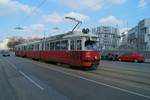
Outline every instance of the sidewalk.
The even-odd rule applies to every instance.
[[[145,63],[150,63],[150,59],[145,59]]]

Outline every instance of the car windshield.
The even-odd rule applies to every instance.
[[[85,43],[85,49],[88,50],[97,50],[97,43],[98,42],[94,41],[87,40]]]

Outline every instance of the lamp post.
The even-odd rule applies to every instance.
[[[13,29],[18,30],[24,30],[24,28],[22,27],[16,27]]]

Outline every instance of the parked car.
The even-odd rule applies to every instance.
[[[6,57],[4,56],[10,56],[10,55],[9,51],[4,50],[2,51],[1,52],[2,56]]]
[[[105,55],[102,55],[102,60],[109,60],[116,61],[118,58],[118,54],[109,53]]]
[[[119,56],[118,55],[118,60],[121,61],[126,61],[139,62],[144,62],[145,59],[146,58],[137,52],[130,52],[128,53],[123,54]]]

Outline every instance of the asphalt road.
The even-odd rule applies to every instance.
[[[76,69],[72,69],[65,65],[63,67],[59,67],[63,65],[56,65],[43,62],[34,61],[30,59],[16,57],[12,55],[13,56],[7,57],[0,57],[0,100],[119,100],[150,100],[150,87],[148,78],[150,74],[149,75],[150,69],[150,65],[146,64],[139,64],[123,62],[115,62],[103,61],[100,66],[98,70],[94,71],[85,71]],[[133,77],[135,81],[131,81]],[[143,77],[140,80],[139,77]],[[129,81],[128,78],[132,78]],[[134,72],[134,75],[131,73]],[[126,77],[127,79],[123,78]]]

